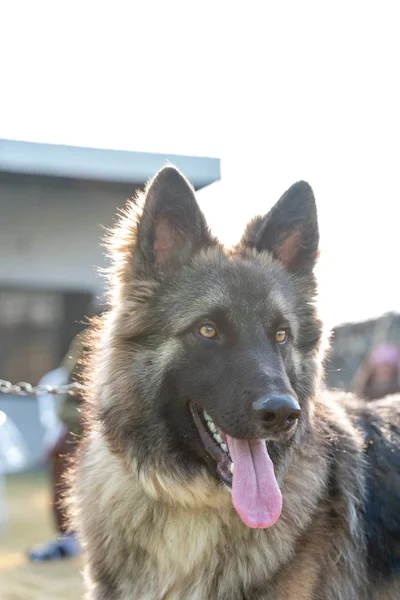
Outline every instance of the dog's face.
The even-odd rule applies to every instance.
[[[169,167],[159,172],[147,188],[141,215],[130,208],[113,237],[115,266],[113,284],[119,292],[119,302],[108,318],[112,322],[109,357],[105,367],[110,383],[100,416],[106,436],[117,451],[133,455],[140,469],[164,469],[180,473],[187,485],[199,469],[231,486],[233,481],[233,502],[243,521],[251,527],[268,527],[279,517],[281,498],[275,475],[286,449],[300,440],[307,425],[310,399],[314,391],[321,326],[312,303],[315,295],[314,265],[317,257],[318,235],[316,208],[311,188],[304,181],[292,186],[268,214],[249,224],[238,247],[228,254],[210,234],[191,187],[178,171]]]

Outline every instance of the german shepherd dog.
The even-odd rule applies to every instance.
[[[322,391],[323,331],[315,306],[316,284],[313,272],[318,253],[319,238],[316,205],[311,187],[303,181],[292,185],[265,217],[257,217],[248,225],[238,246],[228,252],[211,234],[188,180],[170,165],[158,172],[141,196],[130,202],[110,236],[110,307],[94,332],[92,356],[88,363],[87,435],[82,443],[74,479],[74,516],[85,554],[87,599],[98,600],[396,600],[400,598],[400,476],[399,472],[400,402],[395,397],[367,405],[356,399]]]

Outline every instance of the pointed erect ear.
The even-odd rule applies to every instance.
[[[308,183],[300,181],[289,188],[266,216],[254,219],[247,227],[241,242],[242,245],[253,248],[260,252],[268,251],[290,271],[311,270],[314,266],[318,256],[319,235],[316,205],[313,192]]]
[[[215,244],[207,226],[205,219],[196,201],[193,188],[180,172],[175,167],[165,167],[158,172],[146,189],[143,211],[138,223],[135,258],[136,258],[136,275],[162,275],[184,263],[199,249]]]

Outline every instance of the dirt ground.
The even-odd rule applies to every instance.
[[[0,530],[0,600],[79,600],[83,594],[83,588],[80,570],[81,566],[80,560],[70,559],[44,564],[32,564],[26,559],[25,551],[33,545],[52,539],[55,535],[53,527],[48,484],[46,473],[36,473],[27,475],[15,475],[7,478],[6,503],[9,519],[5,529]]]

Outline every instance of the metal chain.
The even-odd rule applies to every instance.
[[[70,395],[76,395],[84,390],[84,386],[75,382],[68,384],[56,386],[46,385],[32,386],[31,384],[24,382],[19,382],[15,384],[5,380],[0,379],[0,394],[22,396],[36,396],[44,394],[61,395],[67,394]]]

